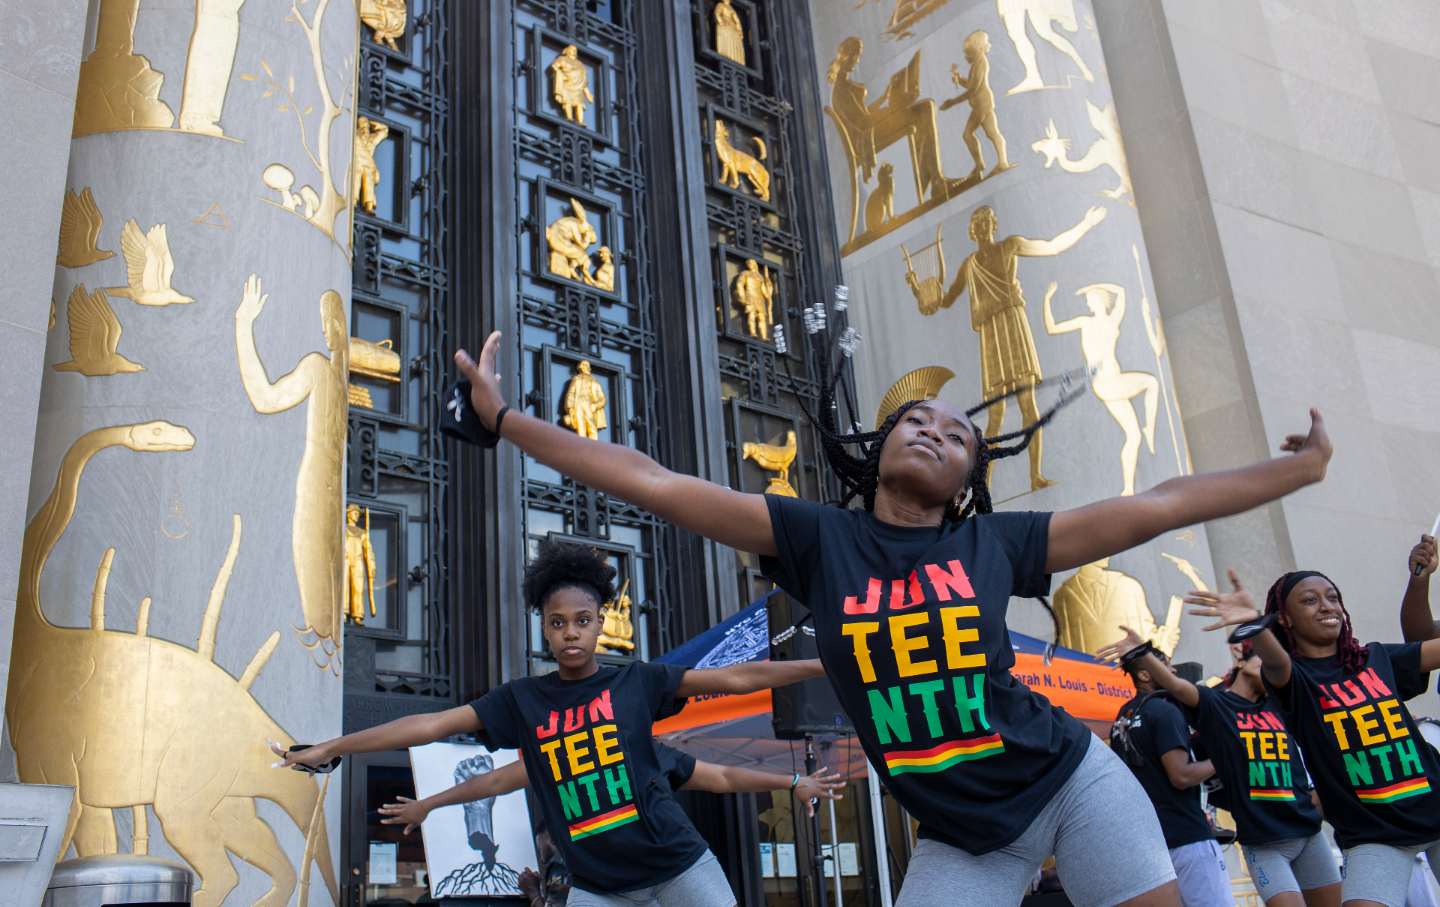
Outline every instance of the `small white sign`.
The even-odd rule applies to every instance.
[[[370,841],[367,868],[367,885],[393,885],[397,883],[397,862],[398,844],[391,842],[382,842]]]
[[[761,866],[762,878],[774,878],[776,874],[775,870],[774,853],[774,844],[767,842],[763,842],[759,844],[759,859]]]
[[[795,843],[776,843],[775,852],[777,864],[777,876],[784,878],[793,878],[797,876],[797,868]]]

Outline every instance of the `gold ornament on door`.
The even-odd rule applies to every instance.
[[[562,216],[548,226],[544,233],[548,254],[548,269],[552,274],[589,285],[595,285],[595,279],[591,272],[590,248],[596,244],[598,237],[583,205],[577,199],[569,198],[572,214]]]
[[[587,106],[595,101],[589,85],[589,70],[579,58],[577,46],[572,44],[566,46],[550,65],[549,70],[552,80],[552,98],[561,109],[566,120],[584,126]]]
[[[359,14],[362,22],[372,30],[372,38],[377,44],[381,44],[392,50],[399,50],[395,39],[404,35],[407,25],[408,13],[406,0],[359,0]]]
[[[373,618],[377,613],[374,595],[376,560],[374,549],[371,541],[370,512],[368,507],[364,508],[364,526],[360,525],[361,507],[351,503],[346,509],[345,544],[345,561],[346,581],[344,586],[345,598],[344,609],[348,618],[357,625],[363,625],[365,618],[365,607],[368,597],[369,615]]]
[[[754,461],[761,469],[775,473],[770,478],[764,493],[789,497],[798,497],[798,493],[788,480],[789,471],[797,455],[798,449],[796,432],[792,430],[787,432],[785,445],[779,445],[757,442],[744,442],[742,449],[743,458]]]
[[[361,115],[356,122],[356,128],[351,195],[354,203],[364,208],[367,213],[373,213],[377,205],[375,189],[381,182],[381,173],[374,156],[379,144],[389,136],[389,126]]]
[[[716,119],[714,123],[715,140],[714,144],[716,156],[721,166],[720,182],[732,189],[739,190],[742,175],[747,182],[751,193],[763,201],[769,201],[771,177],[763,162],[767,157],[768,152],[766,144],[761,136],[753,136],[751,140],[757,149],[758,157],[734,146],[730,140],[731,128],[722,120]]]
[[[743,27],[739,14],[729,0],[718,0],[713,10],[716,50],[718,54],[744,66],[746,62],[746,53]]]
[[[733,296],[734,304],[744,316],[747,333],[752,337],[768,341],[770,337],[770,327],[774,320],[773,305],[776,287],[769,267],[762,269],[756,260],[752,258],[746,260],[744,268],[733,281]]]
[[[628,592],[630,580],[627,578],[614,600],[602,606],[602,628],[597,647],[602,652],[621,652],[629,654],[635,650],[634,636],[634,628],[631,616],[632,602]]]
[[[600,431],[608,428],[608,418],[606,412],[607,398],[599,381],[594,377],[589,360],[582,360],[567,385],[562,404],[562,424],[582,437],[597,441]]]

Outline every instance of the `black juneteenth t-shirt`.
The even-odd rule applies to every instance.
[[[1317,659],[1293,657],[1290,684],[1273,691],[1293,735],[1298,739],[1326,815],[1342,848],[1368,843],[1403,845],[1427,844],[1440,838],[1440,766],[1434,749],[1427,745],[1402,701],[1418,696],[1428,688],[1429,674],[1420,669],[1420,644],[1369,644],[1366,665],[1357,673],[1344,673],[1336,656]]]
[[[579,887],[596,892],[621,892],[656,885],[678,876],[703,855],[707,846],[673,797],[650,733],[654,719],[675,713],[684,704],[674,696],[686,668],[638,662],[621,667],[604,666],[584,680],[567,681],[554,674],[522,678],[504,684],[471,703],[481,723],[480,739],[492,747],[519,748],[550,833]]]
[[[1182,750],[1190,757],[1190,729],[1180,709],[1165,694],[1149,694],[1141,704],[1137,714],[1132,715],[1127,737],[1135,750],[1134,756],[1125,754],[1125,760],[1150,800],[1159,820],[1167,848],[1172,849],[1214,837],[1214,833],[1201,807],[1201,785],[1181,790],[1173,785],[1164,769],[1161,756],[1171,751]],[[1120,709],[1122,716],[1134,708],[1133,699]]]
[[[1190,713],[1228,796],[1227,807],[1234,817],[1239,841],[1251,847],[1297,838],[1307,838],[1320,831],[1320,817],[1311,802],[1304,765],[1280,715],[1278,704],[1268,697],[1257,703],[1225,689],[1198,686],[1200,701]]]
[[[1083,757],[1091,735],[1085,727],[1011,676],[1014,654],[1004,619],[1011,595],[1032,596],[1048,592],[1050,577],[1044,573],[1049,513],[994,513],[932,528],[896,527],[880,522],[870,513],[767,495],[778,557],[764,559],[766,574],[811,609],[820,657],[840,702],[852,720],[868,758],[898,801],[920,822],[919,834],[980,855],[1014,842],[1064,783]]]
[[[692,755],[657,741],[655,745],[661,771],[672,791],[678,791],[690,780],[695,770],[697,760]]]

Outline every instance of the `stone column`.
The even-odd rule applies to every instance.
[[[349,185],[358,22],[351,0],[199,0],[192,4],[91,0],[91,44],[80,67],[66,207],[53,286],[59,311],[46,356],[18,597],[7,719],[21,779],[75,785],[79,805],[65,834],[74,854],[145,852],[187,860],[202,882],[195,904],[274,902],[324,904],[337,900],[338,785],[271,767],[267,741],[312,742],[340,729],[340,617],[350,244]]]

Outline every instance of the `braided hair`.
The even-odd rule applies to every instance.
[[[1342,670],[1347,673],[1357,673],[1366,665],[1369,653],[1354,637],[1351,621],[1339,589],[1329,578],[1315,571],[1296,571],[1282,575],[1272,585],[1266,594],[1265,614],[1284,614],[1284,601],[1288,594],[1300,580],[1309,577],[1318,577],[1326,580],[1335,590],[1342,612],[1342,622],[1340,634],[1337,640],[1337,654]],[[1290,630],[1277,621],[1270,629],[1287,653],[1295,655],[1294,640]]]

